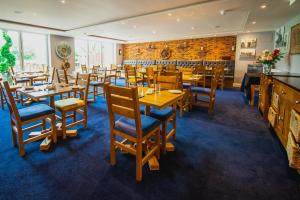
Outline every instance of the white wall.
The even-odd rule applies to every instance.
[[[300,73],[300,54],[290,56],[290,65],[289,67],[288,60],[288,54],[290,47],[290,39],[291,27],[299,23],[300,23],[300,15],[298,15],[298,16],[292,19],[285,24],[284,23],[285,29],[289,36],[289,40],[287,48],[284,48],[280,50],[284,53],[285,53],[284,57],[281,61],[276,64],[276,68],[285,71],[289,71],[295,73]],[[275,40],[274,42],[274,47],[275,45]]]
[[[242,81],[244,74],[246,73],[248,64],[253,64],[255,61],[255,59],[250,60],[240,59],[240,45],[242,40],[252,39],[253,38],[257,38],[256,57],[257,57],[261,54],[263,50],[267,49],[272,50],[274,46],[274,33],[273,31],[271,32],[265,32],[253,33],[241,34],[237,35],[236,51],[235,64],[235,72],[234,83],[235,85],[239,85]]]
[[[62,61],[56,54],[56,47],[60,42],[64,42],[68,43],[71,47],[72,52],[70,57],[68,61],[70,63],[71,67],[69,70],[70,72],[75,70],[75,55],[74,50],[75,52],[74,43],[74,38],[70,37],[61,36],[55,35],[50,35],[50,47],[51,63],[52,67],[61,68],[62,62]]]

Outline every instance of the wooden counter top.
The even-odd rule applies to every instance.
[[[290,87],[300,92],[300,77],[286,77],[277,76],[273,77],[273,79],[277,80]]]

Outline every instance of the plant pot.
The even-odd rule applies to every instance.
[[[267,64],[263,64],[263,73],[266,74],[270,74],[271,73],[272,65]]]

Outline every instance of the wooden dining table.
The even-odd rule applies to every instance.
[[[36,78],[43,76],[49,76],[48,74],[41,72],[24,72],[20,73],[17,73],[15,76],[15,78],[19,79],[23,79],[26,78],[30,80],[30,85],[33,85],[33,80]]]
[[[185,83],[189,83],[196,84],[202,77],[202,75],[196,75],[190,74],[192,75],[183,75],[182,77],[182,81]]]
[[[24,87],[17,90],[21,97],[22,99],[22,96],[26,96],[34,100],[38,101],[43,98],[49,98],[49,106],[53,108],[55,107],[55,96],[60,95],[66,93],[75,92],[79,92],[83,91],[84,87],[79,86],[75,85],[61,84],[57,84],[53,85],[50,85],[34,86],[31,88],[27,89]]]

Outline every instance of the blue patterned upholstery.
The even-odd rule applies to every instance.
[[[115,129],[122,132],[134,137],[136,137],[136,131],[135,120],[133,119],[128,118],[124,117],[121,117],[115,124]],[[143,115],[141,115],[142,134],[143,137],[146,136],[146,135],[157,127],[160,126],[160,121],[151,117]]]
[[[155,108],[151,109],[150,114],[151,117],[158,119],[161,121],[164,121],[168,119],[174,112],[172,108],[171,107],[167,107],[167,108],[160,110]]]
[[[19,83],[29,82],[31,80],[28,78],[19,78],[21,79],[17,79],[15,80]]]
[[[183,88],[186,89],[190,88],[192,85],[191,83],[185,83],[184,81],[183,86]]]
[[[36,105],[23,108],[18,110],[20,115],[21,121],[26,121],[40,117],[45,115],[54,114],[55,112],[55,110],[47,105],[43,104],[38,104],[40,105]]]
[[[91,83],[90,81],[90,86],[100,86],[105,84],[102,82],[96,81],[92,81]]]
[[[211,90],[209,88],[199,87],[192,87],[191,90],[191,92],[202,93],[209,94]]]
[[[154,65],[155,64],[155,60],[137,60],[136,64],[140,64],[144,67],[146,67],[150,65]]]

